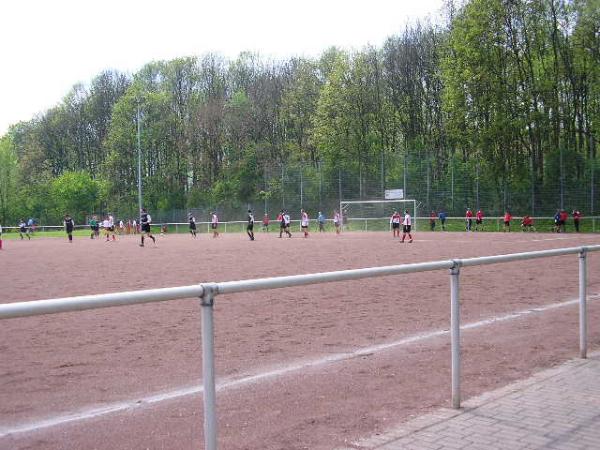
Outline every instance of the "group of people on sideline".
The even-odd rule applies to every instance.
[[[467,207],[465,215],[465,231],[484,231],[484,212],[479,208],[475,214]],[[557,211],[554,217],[554,223],[552,231],[559,233],[566,233],[566,226],[570,215],[563,209]],[[438,213],[431,211],[429,218],[430,230],[435,231],[437,219],[439,220],[442,230],[446,231],[446,225],[447,215],[443,210]],[[523,231],[536,231],[533,217],[529,215],[523,215],[520,226]],[[510,211],[506,210],[502,218],[504,232],[510,232],[513,217]],[[573,210],[572,214],[574,227],[576,232],[580,232],[580,222],[582,218],[582,213],[578,210]]]

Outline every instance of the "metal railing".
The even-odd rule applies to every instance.
[[[214,330],[213,309],[216,296],[236,293],[360,279],[447,269],[450,275],[451,375],[452,406],[459,409],[461,402],[461,366],[459,280],[461,268],[475,266],[574,254],[579,255],[579,336],[580,358],[587,358],[587,253],[600,251],[600,245],[589,246],[565,248],[501,255],[387,266],[301,275],[212,283],[204,283],[189,286],[105,294],[11,303],[0,305],[0,320],[39,315],[145,303],[195,297],[201,298],[202,314],[202,343],[204,410],[204,437],[206,450],[215,450],[217,446],[216,392],[214,366]]]

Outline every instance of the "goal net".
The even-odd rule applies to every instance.
[[[340,210],[344,219],[344,228],[352,230],[385,230],[389,229],[389,219],[396,210],[403,216],[406,209],[411,214],[413,231],[417,229],[417,201],[412,199],[399,199],[397,200],[382,200],[360,201],[340,201]]]

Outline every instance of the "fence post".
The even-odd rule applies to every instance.
[[[453,260],[453,266],[450,270],[451,282],[451,366],[452,388],[452,407],[456,409],[460,408],[461,401],[460,386],[461,353],[460,350],[460,315],[459,284],[460,264],[460,260]]]
[[[216,403],[216,392],[214,370],[214,329],[213,314],[214,298],[216,294],[214,285],[208,284],[203,286],[203,294],[201,298],[202,312],[202,350],[204,407],[204,441],[206,450],[217,450],[217,426]]]
[[[579,308],[580,342],[580,357],[584,359],[587,358],[587,257],[586,259],[587,253],[585,247],[582,248],[579,254]]]

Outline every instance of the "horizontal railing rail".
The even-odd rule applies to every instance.
[[[200,298],[202,307],[202,340],[205,449],[212,450],[217,448],[216,392],[214,370],[214,332],[213,309],[215,296],[219,295],[333,282],[340,282],[368,278],[449,269],[451,277],[451,305],[450,309],[452,376],[452,406],[459,409],[461,400],[460,389],[460,321],[459,276],[461,267],[467,267],[575,254],[579,255],[579,315],[580,357],[585,358],[587,354],[587,253],[600,251],[600,245],[590,245],[510,254],[426,262],[309,274],[234,281],[201,283],[196,285],[114,293],[0,304],[0,320],[47,314],[70,312],[187,298]]]

